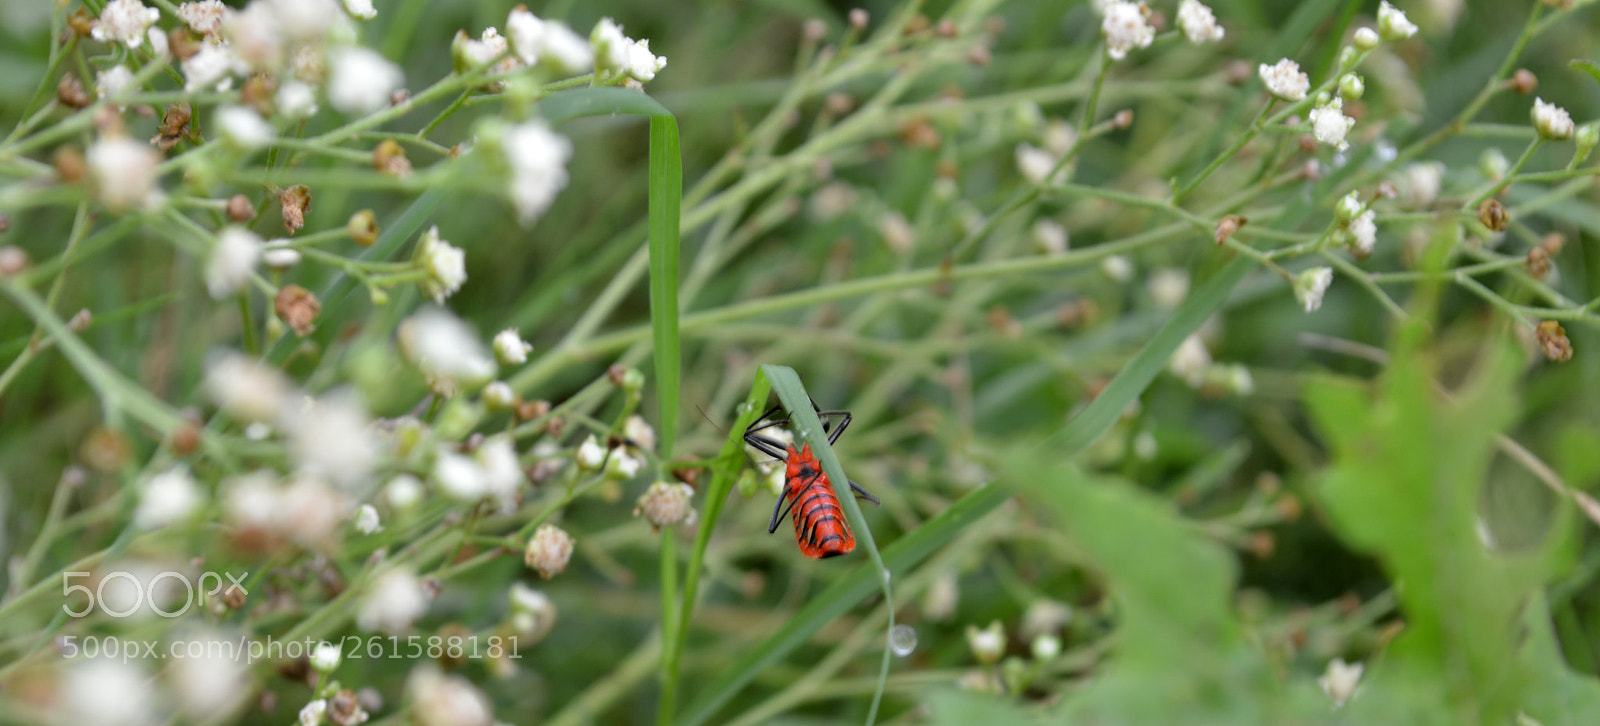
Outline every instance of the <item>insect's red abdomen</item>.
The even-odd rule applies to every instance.
[[[807,444],[798,453],[792,446],[788,446],[785,497],[794,501],[792,515],[798,544],[803,554],[813,558],[825,558],[846,554],[853,550],[855,541],[839,502],[829,480]]]

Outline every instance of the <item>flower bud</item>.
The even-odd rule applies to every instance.
[[[1557,141],[1571,138],[1574,134],[1574,124],[1568,112],[1562,108],[1537,98],[1531,115],[1534,126],[1541,137],[1547,140]]]
[[[633,513],[635,517],[642,516],[650,523],[652,531],[658,532],[662,529],[682,524],[692,524],[697,517],[691,501],[693,490],[687,484],[657,481],[639,499]]]
[[[502,411],[509,410],[515,406],[517,397],[512,388],[506,383],[502,381],[493,381],[485,386],[481,394],[481,398],[486,407],[492,411]]]
[[[606,449],[599,444],[595,436],[591,434],[580,444],[575,455],[575,461],[581,469],[593,471],[601,467],[606,458]]]
[[[1362,27],[1354,32],[1353,39],[1354,47],[1362,51],[1369,51],[1376,47],[1380,41],[1380,37],[1377,31],[1371,28]]]
[[[982,664],[990,665],[998,661],[1005,649],[1005,634],[1002,624],[997,620],[981,630],[970,624],[966,630],[966,639],[976,659]]]
[[[341,660],[341,651],[339,646],[324,641],[315,648],[310,658],[310,665],[316,671],[324,675],[329,674],[337,668]]]
[[[1349,99],[1360,99],[1364,92],[1364,85],[1362,79],[1357,75],[1353,73],[1347,73],[1341,77],[1339,85],[1340,96]]]
[[[1385,0],[1380,6],[1378,13],[1378,29],[1380,36],[1384,39],[1392,42],[1406,39],[1415,35],[1418,30],[1417,26],[1409,21],[1405,14]]]
[[[1347,225],[1364,211],[1365,205],[1361,203],[1358,192],[1353,190],[1340,199],[1336,206],[1336,216],[1341,225]]]
[[[1060,655],[1062,644],[1058,637],[1048,634],[1043,634],[1036,637],[1031,644],[1031,651],[1035,660],[1042,663],[1053,660]]]
[[[1600,125],[1590,123],[1577,128],[1575,135],[1576,147],[1572,164],[1574,167],[1585,162],[1600,141]]]
[[[525,549],[524,558],[527,566],[539,572],[542,577],[547,579],[565,570],[573,552],[575,541],[568,533],[552,524],[541,524],[530,539]]]

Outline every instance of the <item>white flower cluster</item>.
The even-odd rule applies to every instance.
[[[600,19],[591,32],[590,40],[594,53],[594,70],[602,80],[625,76],[637,82],[648,82],[667,65],[667,58],[651,53],[648,39],[635,40],[624,35],[621,28],[610,17]]]
[[[1104,4],[1102,11],[1102,32],[1106,39],[1108,55],[1114,60],[1123,60],[1130,51],[1147,47],[1154,41],[1154,30],[1148,22],[1149,9],[1142,3],[1127,2],[1122,0],[1113,0]]]

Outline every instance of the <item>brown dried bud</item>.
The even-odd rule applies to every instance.
[[[1537,342],[1547,359],[1559,362],[1566,362],[1572,357],[1573,349],[1570,341],[1561,325],[1556,320],[1547,320],[1538,324],[1535,332]]]
[[[1478,212],[1478,219],[1485,227],[1494,232],[1501,232],[1507,228],[1509,221],[1508,214],[1498,199],[1488,198],[1480,206]]]
[[[671,470],[672,475],[678,480],[692,488],[698,489],[698,480],[702,469],[693,467],[678,467]]]
[[[92,123],[102,137],[113,136],[126,136],[126,127],[121,110],[110,104],[95,107],[92,112]]]
[[[304,227],[306,214],[309,210],[311,195],[309,187],[302,184],[295,184],[281,191],[279,197],[283,224],[291,235]]]
[[[188,60],[201,50],[201,42],[194,37],[185,26],[181,25],[170,30],[168,34],[169,51],[177,61]]]
[[[130,462],[132,452],[130,443],[120,432],[101,426],[97,426],[89,432],[81,444],[79,454],[85,465],[92,469],[102,473],[117,473]]]
[[[939,21],[935,27],[935,31],[938,36],[945,38],[955,38],[959,33],[959,28],[955,22],[947,18]]]
[[[552,404],[546,400],[534,400],[520,403],[516,408],[515,414],[518,419],[522,421],[527,421],[539,418],[548,414],[552,408]]]
[[[1507,81],[1507,86],[1520,94],[1525,95],[1531,94],[1537,87],[1538,81],[1534,73],[1524,68],[1519,68],[1514,74],[1512,78]]]
[[[320,302],[312,292],[305,288],[295,284],[289,284],[280,289],[274,300],[274,309],[278,317],[290,326],[298,336],[304,337],[310,333],[320,312]]]
[[[87,173],[86,161],[83,155],[75,146],[60,146],[53,155],[53,163],[58,179],[64,183],[74,183],[83,179]]]
[[[1275,504],[1280,518],[1283,522],[1293,522],[1298,520],[1302,515],[1304,510],[1304,506],[1300,498],[1292,494],[1287,494]]]
[[[185,421],[177,426],[173,431],[170,446],[171,450],[179,456],[187,456],[195,452],[199,447],[201,440],[200,429],[191,422]]]
[[[1318,143],[1314,136],[1308,135],[1303,135],[1298,138],[1298,145],[1301,151],[1309,153],[1313,153],[1317,151],[1318,147]]]
[[[1275,538],[1271,532],[1260,530],[1251,533],[1248,547],[1252,554],[1259,559],[1269,559],[1275,549]]]
[[[1221,245],[1248,222],[1248,218],[1235,214],[1230,214],[1223,217],[1216,226],[1214,232],[1214,240],[1216,244]]]
[[[942,159],[936,163],[935,172],[938,177],[947,179],[956,180],[960,176],[961,168],[955,161],[948,159]]]
[[[0,234],[7,232],[10,227],[11,221],[10,216],[0,212]]]
[[[1132,126],[1134,118],[1134,112],[1130,109],[1124,109],[1117,112],[1112,119],[1112,124],[1114,128],[1121,129],[1126,129]]]
[[[1536,279],[1543,280],[1550,274],[1552,268],[1551,259],[1543,247],[1535,247],[1529,250],[1526,263],[1529,274]]]
[[[828,31],[828,26],[826,22],[822,20],[813,18],[803,23],[801,36],[805,40],[811,43],[816,43],[826,38]]]
[[[562,436],[565,426],[565,419],[558,416],[549,419],[546,423],[545,427],[545,432],[551,436],[558,438]]]
[[[238,585],[230,584],[220,593],[220,599],[223,604],[231,610],[237,610],[243,608],[246,603],[248,594],[244,588]]]
[[[96,18],[83,7],[79,7],[67,18],[67,24],[70,31],[79,36],[87,38],[91,36],[96,23]]]
[[[609,367],[607,375],[611,382],[619,387],[624,385],[624,378],[629,368],[621,364],[614,364]]]
[[[848,12],[847,18],[850,25],[856,30],[860,30],[865,28],[869,21],[869,16],[867,11],[861,8],[854,8]]]
[[[410,93],[408,89],[401,88],[394,91],[391,94],[390,102],[392,106],[399,106],[409,101],[411,97]]]
[[[1323,174],[1323,168],[1319,162],[1315,159],[1308,159],[1303,165],[1299,175],[1305,180],[1310,181],[1317,181],[1321,179]]]
[[[1559,255],[1563,248],[1566,242],[1566,238],[1564,234],[1557,232],[1552,232],[1541,239],[1540,246],[1551,257]]]
[[[374,169],[391,176],[400,177],[410,176],[412,170],[412,166],[407,157],[404,149],[395,139],[383,139],[373,151],[371,162]]]
[[[931,25],[931,21],[925,14],[917,13],[910,18],[906,24],[904,30],[907,35],[920,33],[928,29]]]
[[[349,689],[342,689],[327,699],[325,715],[329,722],[335,726],[354,726],[365,722],[368,718],[368,714],[362,707],[355,692]]]
[[[166,152],[172,151],[187,133],[189,124],[192,118],[192,112],[190,106],[185,103],[174,103],[165,110],[162,121],[158,127],[157,135],[151,139],[151,143]]]
[[[968,54],[968,62],[975,66],[982,67],[989,65],[992,61],[992,52],[987,45],[976,45]]]
[[[236,194],[229,199],[226,206],[226,213],[230,220],[236,223],[244,223],[254,218],[256,214],[254,206],[248,197],[243,194]]]
[[[924,118],[914,118],[901,127],[900,134],[902,140],[909,148],[936,149],[941,145],[941,137],[937,130]]]
[[[1007,26],[1005,18],[999,15],[995,15],[985,18],[984,25],[984,30],[987,34],[997,37],[1003,34]]]
[[[258,73],[250,76],[241,87],[241,99],[244,104],[254,109],[263,117],[270,117],[274,111],[274,100],[279,84],[275,77],[264,74]]]
[[[1257,77],[1257,68],[1247,61],[1236,59],[1227,64],[1224,69],[1224,79],[1230,85],[1237,86]]]
[[[0,247],[0,276],[8,277],[16,275],[26,269],[30,261],[27,252],[18,246],[8,245]]]
[[[988,311],[987,320],[990,327],[1004,338],[1015,339],[1020,337],[1023,331],[1022,325],[1014,318],[1006,307],[997,304]]]
[[[1388,199],[1396,199],[1398,196],[1398,190],[1395,184],[1387,180],[1380,182],[1377,188],[1377,197]]]
[[[363,209],[353,214],[347,222],[346,231],[355,243],[363,247],[369,247],[376,243],[379,235],[379,229],[375,219],[375,213],[369,209]]]
[[[76,76],[69,73],[61,77],[57,87],[57,99],[62,105],[72,108],[84,108],[90,104],[91,100],[82,83]]]

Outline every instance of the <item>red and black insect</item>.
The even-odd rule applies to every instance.
[[[781,520],[791,513],[800,550],[810,558],[826,558],[846,554],[854,549],[855,541],[830,480],[806,443],[798,452],[792,444],[786,446],[759,433],[766,429],[788,425],[791,419],[777,416],[782,410],[782,405],[775,405],[749,426],[742,437],[748,445],[787,464],[784,491],[776,503],[769,526],[769,534],[775,532]],[[812,402],[831,447],[853,419],[848,411],[822,411]],[[877,505],[878,499],[850,480],[849,486],[858,497]],[[830,431],[831,419],[839,419],[839,424]]]

